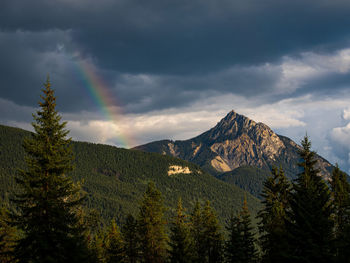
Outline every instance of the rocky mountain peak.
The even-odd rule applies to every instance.
[[[152,143],[138,147],[138,149],[157,152],[170,155],[194,162],[204,167],[209,167],[219,172],[227,172],[243,166],[252,166],[269,170],[273,166],[278,166],[282,165],[288,173],[293,174],[297,173],[298,169],[297,163],[299,160],[298,150],[299,146],[288,138],[278,135],[269,127],[265,124],[260,122],[256,122],[243,115],[241,115],[232,110],[211,129],[204,133],[194,138],[183,141],[161,141]],[[322,173],[326,174],[330,164],[326,161],[320,159],[319,163]]]
[[[224,141],[237,139],[238,137],[245,136],[250,138],[254,141],[260,143],[268,137],[274,135],[274,132],[266,125],[262,123],[258,123],[254,121],[243,115],[241,115],[232,110],[213,128],[207,132],[199,136],[200,137],[204,138],[208,141],[213,141],[220,142]]]
[[[207,146],[214,155],[214,157],[211,161],[210,165],[217,170],[222,172],[229,171],[241,166],[247,165],[251,165],[259,167],[268,167],[270,162],[275,162],[277,157],[285,147],[285,146],[281,139],[265,124],[256,122],[243,115],[238,114],[234,111],[230,111],[214,128],[194,139],[197,141],[206,142]]]
[[[245,129],[250,128],[256,125],[256,122],[243,115],[241,115],[232,110],[218,123],[216,127],[219,128],[231,128],[229,127],[245,128]]]

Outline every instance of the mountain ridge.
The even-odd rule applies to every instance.
[[[268,171],[274,166],[282,166],[288,177],[294,178],[299,171],[297,164],[299,161],[298,151],[301,146],[285,136],[276,134],[270,127],[261,122],[256,122],[243,115],[241,115],[232,110],[212,128],[205,132],[191,139],[178,141],[164,140],[152,142],[133,148],[148,152],[155,152],[177,157],[197,164],[207,171],[214,175],[232,171],[243,166],[253,166]],[[320,156],[316,155],[320,172],[323,177],[328,179],[333,166],[327,160]]]

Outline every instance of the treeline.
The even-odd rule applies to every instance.
[[[66,247],[66,254],[81,253],[78,259],[87,262],[318,262],[348,262],[350,243],[350,187],[345,173],[336,168],[333,172],[329,185],[319,176],[313,166],[313,153],[310,149],[310,142],[305,137],[301,154],[303,161],[299,164],[305,169],[292,184],[285,177],[282,169],[273,169],[272,174],[265,182],[263,193],[263,208],[258,215],[258,229],[252,227],[251,218],[245,201],[241,210],[232,215],[224,229],[219,223],[215,213],[208,200],[204,205],[197,202],[192,211],[185,211],[182,207],[181,198],[178,203],[175,217],[168,221],[164,218],[165,209],[161,193],[153,183],[149,183],[141,201],[137,218],[129,215],[125,223],[119,226],[114,219],[108,226],[102,226],[97,214],[93,212],[88,213],[78,209],[74,213],[80,218],[76,223],[77,229],[80,229],[80,251],[73,247]],[[59,260],[55,250],[51,251],[52,261],[32,260],[26,259],[21,261],[17,252],[19,241],[24,238],[24,232],[18,231],[11,223],[11,219],[3,206],[1,211],[0,232],[0,262],[17,262],[47,262],[62,262],[67,259],[73,262],[71,258]],[[42,243],[37,253],[48,253],[44,248],[47,244]],[[28,251],[28,255],[34,255],[34,251]],[[39,224],[39,228],[45,227]]]
[[[229,184],[235,185],[248,192],[257,198],[261,199],[261,194],[264,182],[271,173],[271,171],[252,166],[241,166],[231,171],[223,173],[217,176],[217,178]]]
[[[148,181],[153,181],[164,197],[164,205],[169,208],[165,214],[168,221],[175,213],[177,201],[181,196],[184,208],[191,211],[197,199],[203,203],[209,199],[212,206],[216,211],[220,222],[224,223],[230,215],[232,209],[237,210],[241,207],[245,192],[235,185],[226,183],[206,173],[198,166],[177,158],[159,154],[119,148],[108,145],[72,141],[73,159],[74,170],[67,173],[75,182],[82,181],[82,188],[87,194],[83,204],[87,208],[98,211],[101,216],[101,220],[107,225],[114,218],[119,224],[124,223],[128,214],[137,215],[138,211],[137,205],[146,189]],[[26,169],[25,154],[22,144],[23,138],[32,136],[30,132],[16,128],[0,125],[0,199],[9,200],[11,193],[19,187],[14,180],[19,168]],[[192,174],[178,174],[167,176],[170,165],[177,165],[190,168]],[[260,207],[260,201],[247,193],[248,206],[252,214],[256,214]]]
[[[236,210],[240,208],[245,192],[236,186],[224,182],[202,171],[199,167],[188,162],[169,156],[132,150],[128,150],[106,145],[72,141],[74,171],[67,173],[75,182],[81,181],[83,190],[88,193],[84,202],[84,207],[98,211],[101,216],[101,220],[107,225],[114,218],[119,224],[124,223],[128,214],[137,215],[138,211],[137,205],[146,189],[148,181],[153,181],[164,197],[164,205],[169,208],[166,213],[167,220],[175,213],[177,201],[181,196],[184,208],[191,211],[197,199],[203,203],[209,199],[212,206],[216,211],[220,222],[224,223],[230,215],[230,209]],[[0,198],[7,202],[12,194],[18,187],[14,179],[19,169],[26,169],[24,158],[25,154],[22,144],[23,138],[32,136],[30,132],[15,128],[0,125]],[[167,173],[170,165],[177,165],[190,168],[192,174],[176,174],[169,177]],[[249,209],[255,215],[260,208],[259,200],[248,194],[247,198]]]
[[[175,216],[169,220],[164,219],[166,210],[162,194],[153,183],[149,183],[140,203],[137,216],[129,215],[124,224],[118,225],[114,219],[105,227],[101,222],[98,211],[85,211],[82,205],[86,197],[79,184],[73,182],[67,174],[73,170],[71,140],[66,138],[68,133],[55,108],[56,104],[53,91],[48,80],[33,124],[35,131],[30,138],[24,139],[24,149],[26,153],[26,168],[19,171],[16,178],[17,190],[15,195],[10,198],[11,207],[5,201],[0,210],[0,262],[94,262],[144,262],[148,263],[173,262],[245,262],[350,262],[350,186],[347,180],[347,175],[337,167],[327,181],[320,177],[315,165],[315,154],[311,149],[311,144],[307,136],[303,139],[299,165],[302,171],[294,182],[287,180],[282,169],[275,168],[265,182],[262,197],[262,207],[257,217],[257,227],[253,226],[251,216],[245,200],[240,211],[235,211],[224,227],[220,225],[216,214],[209,201],[204,203],[197,202],[190,212],[183,209],[181,199],[178,202]]]

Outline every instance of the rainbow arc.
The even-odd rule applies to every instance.
[[[120,121],[123,114],[121,108],[116,105],[118,105],[116,99],[113,95],[108,88],[108,86],[105,82],[96,72],[93,66],[89,63],[81,59],[75,59],[84,82],[85,82],[85,86],[88,90],[90,95],[104,116],[106,120],[110,121],[117,126]],[[116,136],[117,140],[116,144],[120,147],[129,148],[133,145],[131,136],[124,132]]]

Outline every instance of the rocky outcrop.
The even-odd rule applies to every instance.
[[[177,165],[171,165],[170,167],[169,165],[168,175],[171,176],[169,175],[182,174],[190,174],[193,172],[188,168],[190,167],[185,167]]]

